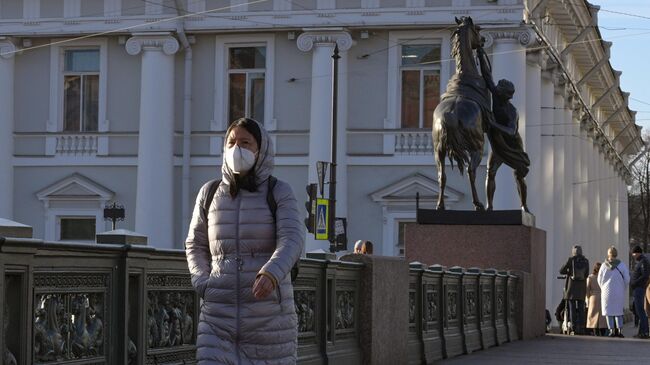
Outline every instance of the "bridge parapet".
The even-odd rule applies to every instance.
[[[201,302],[191,284],[184,251],[155,249],[149,246],[122,244],[91,244],[50,242],[34,239],[0,237],[0,303],[5,304],[0,314],[0,348],[5,357],[4,364],[157,364],[194,363],[197,321]],[[448,268],[437,265],[407,264],[403,259],[376,256],[350,255],[339,260],[301,259],[299,275],[294,286],[294,298],[298,321],[299,363],[318,364],[333,362],[338,364],[381,363],[381,359],[408,358],[410,363],[425,363],[489,347],[517,339],[520,305],[515,298],[520,291],[518,276],[492,270]]]

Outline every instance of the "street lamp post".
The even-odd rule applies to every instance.
[[[112,220],[112,230],[116,230],[116,221],[123,221],[125,217],[125,210],[122,205],[118,205],[114,201],[112,205],[106,205],[104,209],[104,220]]]
[[[332,85],[332,117],[331,150],[330,178],[329,195],[328,227],[330,246],[330,252],[336,252],[336,234],[335,230],[336,208],[336,177],[337,155],[337,109],[338,87],[338,63],[340,58],[338,45],[336,43],[332,57],[333,61]]]

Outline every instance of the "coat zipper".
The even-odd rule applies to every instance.
[[[236,270],[236,299],[237,303],[236,308],[236,325],[235,346],[237,362],[240,365],[241,365],[241,360],[239,344],[240,338],[240,309],[241,305],[240,290],[240,272],[242,269],[242,260],[240,256],[239,231],[240,219],[241,199],[242,199],[241,195],[237,198],[238,202],[237,207],[236,242],[236,261],[237,265]]]

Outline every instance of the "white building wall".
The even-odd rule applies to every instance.
[[[272,74],[273,113],[265,125],[272,131],[278,156],[275,175],[290,182],[301,207],[306,198],[304,188],[314,167],[309,162],[311,122],[314,111],[313,83],[322,73],[313,70],[313,51],[302,52],[295,41],[306,28],[347,24],[353,43],[347,53],[347,115],[347,167],[339,175],[347,174],[347,211],[350,243],[362,238],[378,243],[379,253],[395,255],[397,222],[415,219],[412,199],[394,205],[372,197],[373,193],[419,174],[435,188],[435,168],[431,154],[395,155],[395,137],[401,133],[390,95],[398,86],[388,81],[399,72],[398,38],[405,33],[442,40],[441,90],[454,68],[448,57],[452,12],[434,8],[449,5],[456,11],[474,10],[465,6],[483,6],[474,21],[496,27],[491,50],[496,78],[504,77],[516,83],[515,103],[520,113],[520,130],[534,165],[528,179],[530,205],[540,228],[547,230],[547,306],[552,309],[561,299],[561,282],[555,279],[560,265],[566,260],[574,243],[581,243],[590,261],[595,262],[612,241],[623,249],[628,240],[626,183],[619,179],[607,180],[614,172],[591,142],[593,135],[578,128],[563,83],[553,84],[537,60],[526,59],[525,46],[530,46],[537,37],[526,40],[523,34],[531,31],[520,26],[522,7],[486,1],[408,2],[409,6],[424,6],[422,12],[397,13],[392,10],[390,19],[362,14],[357,5],[382,13],[382,7],[408,6],[406,1],[372,2],[299,1],[307,9],[339,7],[336,16],[326,18],[308,10],[283,18],[281,11],[287,11],[280,0],[268,3],[280,12],[268,13],[269,7],[250,9],[260,13],[233,11],[248,18],[229,19],[206,17],[201,20],[187,19],[188,33],[193,37],[191,199],[184,203],[180,191],[183,70],[184,56],[182,50],[172,56],[176,66],[161,78],[173,79],[173,113],[170,117],[174,135],[171,175],[174,237],[165,246],[181,248],[185,223],[180,215],[182,204],[192,205],[195,194],[204,182],[220,175],[222,121],[217,117],[224,110],[216,110],[215,92],[220,86],[216,44],[239,37],[272,39],[275,57],[268,73]],[[52,84],[52,58],[48,47],[30,49],[15,56],[14,79],[14,202],[14,219],[34,226],[35,237],[45,236],[44,204],[34,196],[38,191],[75,172],[102,184],[115,193],[114,199],[126,206],[126,220],[118,226],[134,230],[141,104],[141,56],[128,56],[124,44],[130,35],[106,35],[106,118],[108,142],[107,156],[46,156],[46,131],[52,131],[50,95],[61,86]],[[20,33],[23,22],[2,22],[3,30],[17,36],[18,46],[25,37],[37,48],[54,40],[55,35],[47,33],[55,23],[62,34],[78,32],[79,25],[44,18],[45,13],[63,17],[64,1],[34,1],[4,0],[0,2],[0,20],[24,17],[32,23],[29,32],[42,32],[43,38]],[[145,7],[150,15],[172,13],[172,9],[154,7],[136,0],[106,0],[102,9],[99,0],[92,0],[67,10],[67,15],[89,16],[94,10],[119,11],[124,15],[120,27],[144,22]],[[503,165],[497,191],[497,208],[517,208],[519,204],[511,170]],[[457,193],[458,201],[446,203],[452,209],[472,209],[467,178],[449,170],[448,186]],[[556,25],[544,25],[547,38],[561,50],[567,41]],[[190,3],[192,11],[231,6],[231,1],[209,0]],[[87,33],[115,28],[115,23],[87,19]],[[317,140],[323,152],[329,149],[328,126],[311,142],[312,148]],[[570,54],[565,60],[570,73],[580,75],[577,59]],[[283,22],[283,31],[265,30],[264,22]],[[175,23],[148,24],[152,30],[173,30]],[[480,166],[477,178],[480,187],[485,179],[485,165]],[[317,101],[328,102],[326,93]],[[485,201],[484,188],[478,194]]]

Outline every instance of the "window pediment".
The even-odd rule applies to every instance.
[[[435,202],[440,192],[439,185],[436,180],[420,173],[416,173],[399,180],[371,194],[372,200],[383,205],[409,205],[414,204],[416,198],[416,194],[419,193],[421,202]],[[445,190],[445,200],[448,202],[458,202],[463,197],[463,193],[460,192],[447,186]]]
[[[38,199],[43,201],[50,200],[84,200],[107,201],[112,199],[115,193],[109,189],[80,174],[75,173],[43,189],[37,193]]]

